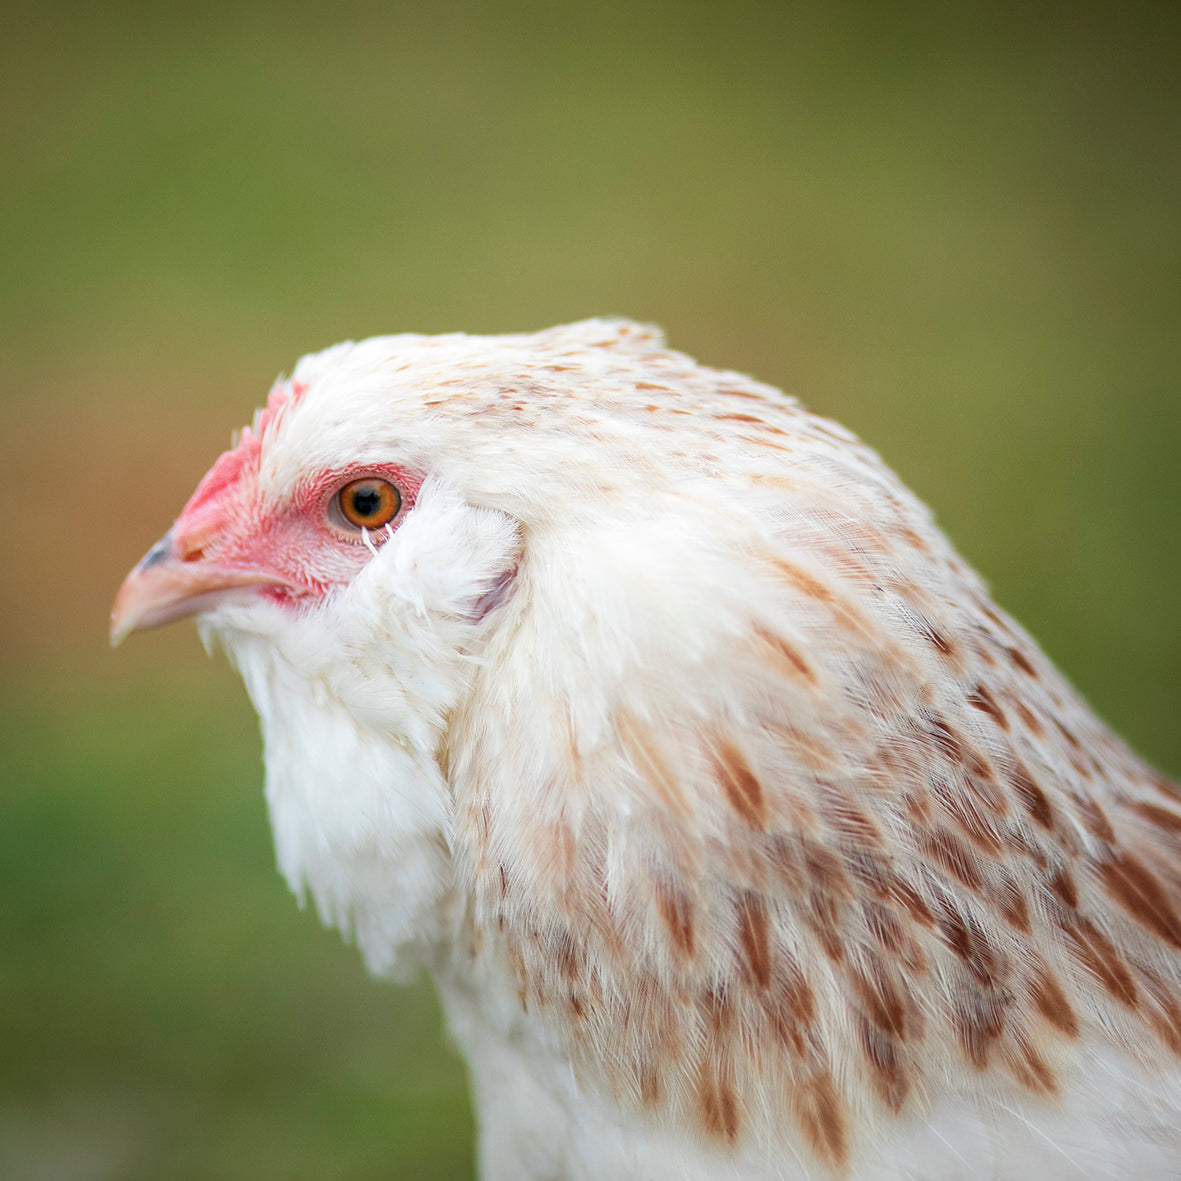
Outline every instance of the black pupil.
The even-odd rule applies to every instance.
[[[351,496],[351,502],[354,513],[360,517],[371,517],[377,514],[381,508],[382,498],[378,490],[371,487],[364,487],[354,491]]]

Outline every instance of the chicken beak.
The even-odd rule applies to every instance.
[[[115,647],[133,631],[148,629],[207,610],[236,597],[248,597],[251,588],[261,584],[276,584],[275,576],[260,571],[221,567],[200,557],[186,559],[179,554],[171,530],[144,557],[125,579],[116,596],[111,612],[110,641]]]

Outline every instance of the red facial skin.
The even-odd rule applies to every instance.
[[[256,468],[244,470],[232,485],[222,482],[216,464],[181,513],[171,532],[174,553],[182,563],[212,561],[222,568],[265,573],[271,582],[267,594],[286,599],[322,594],[351,580],[372,556],[361,531],[333,520],[332,502],[344,486],[367,476],[388,481],[401,493],[401,507],[389,526],[395,530],[413,505],[422,479],[395,465],[370,464],[329,470],[302,484],[282,504],[265,501],[258,493]],[[379,547],[391,535],[384,526],[368,531],[371,544]]]
[[[325,471],[300,484],[282,502],[261,497],[258,484],[262,442],[247,428],[233,450],[224,453],[207,473],[169,532],[127,577],[115,600],[111,626],[112,642],[117,643],[129,633],[212,608],[221,602],[260,596],[295,608],[350,582],[373,556],[362,532],[334,519],[332,502],[343,486],[359,478],[373,477],[389,481],[401,495],[401,506],[389,525],[367,532],[372,547],[382,545],[412,509],[422,478],[396,465],[369,464]],[[260,436],[303,390],[276,387],[258,421]]]

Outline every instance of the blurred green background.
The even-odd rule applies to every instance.
[[[754,372],[858,430],[932,506],[964,552],[1114,726],[1163,769],[1181,773],[1181,580],[1178,335],[1181,318],[1181,23],[1176,6],[596,3],[308,5],[249,1],[186,6],[141,3],[3,8],[0,316],[5,504],[0,516],[3,768],[0,828],[0,1177],[25,1179],[448,1178],[470,1176],[472,1133],[461,1068],[443,1047],[430,989],[399,990],[368,981],[356,955],[294,905],[272,865],[253,712],[222,661],[206,661],[188,624],[106,650],[106,610],[123,573],[165,528],[213,457],[299,353],[378,332],[527,330],[602,312],[661,322],[673,343],[707,362]]]

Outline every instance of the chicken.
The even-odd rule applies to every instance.
[[[1160,1178],[1181,1176],[1181,794],[1098,722],[1029,636],[1000,611],[918,502],[857,438],[768,387],[667,350],[656,330],[624,321],[593,320],[529,335],[382,337],[305,357],[204,479],[170,531],[129,575],[113,606],[112,639],[189,614],[240,670],[262,722],[268,803],[280,869],[294,891],[355,941],[372,972],[395,978],[427,967],[470,1070],[484,1179],[660,1179]]]

